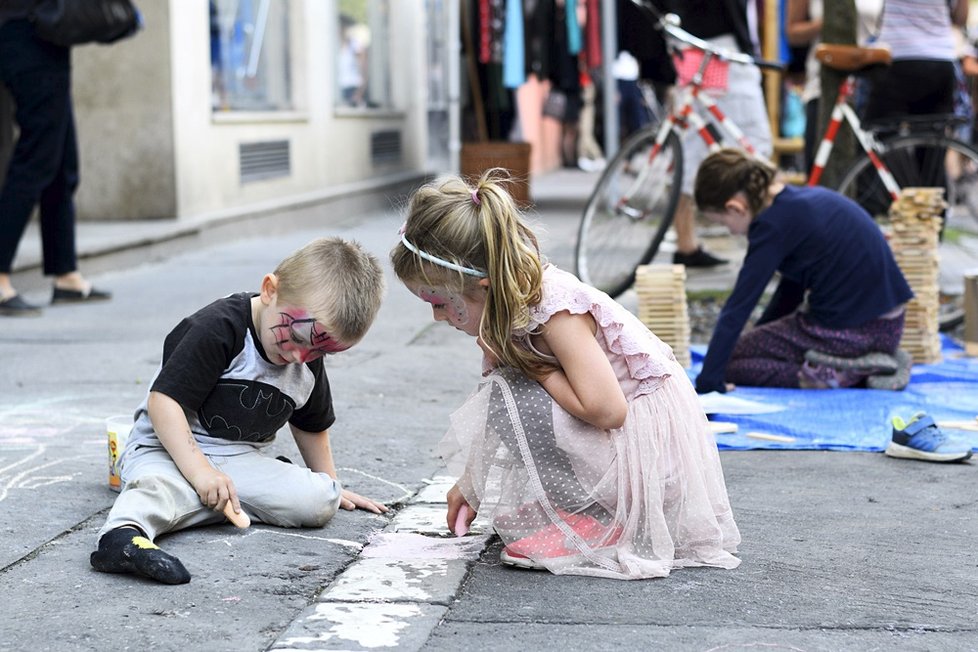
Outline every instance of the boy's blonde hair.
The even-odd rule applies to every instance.
[[[308,310],[317,321],[329,326],[337,338],[346,343],[354,344],[363,337],[376,317],[384,292],[383,271],[376,257],[366,251],[356,242],[347,241],[338,237],[323,237],[311,242],[293,253],[281,262],[274,272],[278,282],[277,290],[280,302],[302,307]]]
[[[503,169],[488,170],[472,187],[459,177],[446,177],[421,187],[412,196],[403,235],[418,250],[453,264],[485,272],[489,281],[486,303],[479,329],[481,339],[494,353],[502,364],[518,368],[532,377],[538,377],[557,368],[556,364],[527,348],[522,340],[514,339],[514,332],[529,327],[529,307],[541,300],[542,268],[536,236],[524,221],[513,199],[504,187],[508,174]],[[399,242],[391,251],[391,260],[395,273],[402,282],[445,287],[472,297],[478,290],[480,278],[426,261]]]
[[[744,192],[753,215],[757,215],[766,203],[770,185],[776,180],[777,169],[767,161],[740,149],[726,148],[713,153],[705,158],[698,169],[694,185],[694,200],[699,210],[721,212],[725,209],[726,202],[739,192]]]

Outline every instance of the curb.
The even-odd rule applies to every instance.
[[[129,268],[149,260],[173,256],[190,250],[241,239],[292,230],[349,226],[380,212],[396,211],[414,188],[425,180],[426,176],[415,173],[404,173],[291,198],[286,201],[272,201],[178,219],[81,221],[76,224],[79,267],[86,276]],[[21,240],[21,246],[12,268],[13,283],[25,291],[49,289],[50,281],[41,275],[40,230],[37,220],[32,220]]]
[[[437,475],[425,481],[427,486],[415,495],[384,530],[372,536],[355,561],[326,587],[313,604],[304,609],[268,649],[274,651],[299,650],[342,650],[353,651],[387,649],[407,651],[420,650],[453,603],[473,564],[479,560],[491,538],[485,522],[474,521],[470,534],[463,537],[453,537],[445,522],[446,504],[443,497],[455,482],[455,477]]]

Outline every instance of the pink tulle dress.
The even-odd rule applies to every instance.
[[[583,284],[572,275],[550,265],[545,267],[542,301],[530,310],[531,332],[557,312],[590,313],[597,324],[596,338],[614,368],[628,403],[628,415],[622,428],[603,431],[569,414],[550,397],[540,384],[510,367],[488,370],[481,385],[454,414],[439,449],[467,502],[483,516],[488,516],[511,557],[526,559],[555,573],[633,579],[667,576],[672,569],[689,566],[737,567],[741,561],[733,555],[741,539],[730,506],[715,441],[691,383],[669,348],[633,315],[603,293]]]

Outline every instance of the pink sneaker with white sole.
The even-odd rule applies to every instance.
[[[501,563],[527,569],[546,569],[546,565],[536,560],[582,557],[581,552],[556,524],[552,524],[541,530],[514,542],[505,547],[500,555]],[[560,518],[593,550],[612,546],[619,540],[623,529],[620,525],[613,527],[604,525],[592,516],[580,514],[568,514],[559,510]]]

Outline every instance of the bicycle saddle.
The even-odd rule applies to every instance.
[[[859,70],[875,65],[889,65],[892,58],[888,47],[861,47],[852,45],[832,44],[821,43],[815,48],[815,57],[820,63],[836,70],[851,72]]]

